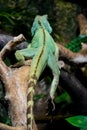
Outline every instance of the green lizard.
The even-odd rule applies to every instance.
[[[53,79],[50,90],[50,97],[53,101],[55,93],[55,92],[59,82],[59,78],[60,72],[58,62],[58,58],[59,52],[58,47],[54,41],[50,34],[52,31],[52,29],[47,19],[47,15],[39,16],[40,15],[36,16],[31,29],[32,36],[34,36],[32,40],[30,45],[25,49],[16,51],[15,55],[18,61],[19,60],[24,61],[26,57],[27,58],[33,58],[32,61],[30,71],[29,85],[28,89],[27,104],[27,118],[28,128],[29,130],[33,130],[34,115],[33,114],[33,101],[34,89],[40,76],[44,69],[45,69],[46,65],[52,70],[53,78]]]

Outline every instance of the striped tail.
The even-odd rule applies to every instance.
[[[34,101],[33,102],[34,91],[35,85],[36,87],[37,80],[33,78],[30,78],[28,88],[27,102],[27,124],[28,130],[37,130],[36,124],[35,123],[33,111]]]

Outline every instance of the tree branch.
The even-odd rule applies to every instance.
[[[0,126],[1,130],[18,130],[16,129],[21,130],[26,130],[27,122],[26,114],[27,112],[27,92],[28,82],[27,82],[29,78],[29,66],[24,66],[17,69],[18,68],[11,68],[6,65],[2,60],[3,59],[4,59],[7,54],[17,45],[26,39],[24,37],[23,35],[18,35],[20,36],[16,37],[12,40],[7,43],[1,51],[0,54],[0,73],[1,79],[4,84],[6,94],[5,92],[5,98],[8,102],[9,106],[8,112],[12,123],[12,126],[15,126],[15,128],[2,124],[0,124]]]
[[[7,124],[0,123],[0,130],[26,130],[26,127],[21,126],[23,127],[14,127],[6,125]]]
[[[80,81],[74,76],[76,75],[71,74],[66,71],[62,69],[60,75],[60,84],[68,93],[72,99],[75,103],[76,107],[75,108],[75,112],[77,109],[77,113],[80,114],[87,114],[87,100],[86,102],[87,96],[87,90],[84,85],[82,85]]]
[[[0,56],[3,60],[5,56],[7,56],[8,53],[13,50],[13,48],[22,42],[25,41],[25,37],[21,34],[18,36],[13,38],[13,40],[9,41],[4,47],[1,51],[0,54]]]
[[[73,52],[66,48],[62,45],[58,43],[57,44],[59,48],[59,55],[60,59],[62,59],[66,62],[67,61],[70,65],[70,63],[79,64],[77,65],[82,64],[86,64],[87,62],[87,45],[85,45],[85,47],[82,48],[82,50],[76,53]],[[84,46],[84,43],[82,43],[83,45]]]

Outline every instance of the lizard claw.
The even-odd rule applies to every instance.
[[[51,101],[51,102],[53,106],[52,111],[56,110],[55,109],[55,104],[52,98]]]

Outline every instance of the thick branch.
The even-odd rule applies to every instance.
[[[0,34],[0,51],[9,41],[13,40],[14,37],[10,35],[4,34]],[[29,43],[25,41],[15,47],[12,51],[14,51],[26,48],[28,44]]]
[[[10,72],[9,73],[7,81],[7,83],[5,83],[6,96],[5,97],[6,100],[9,101],[9,113],[12,123],[13,126],[22,126],[20,125],[26,126],[27,122],[26,118],[27,108],[27,93],[28,81],[27,83],[29,76],[29,66],[24,66],[18,69],[15,69]]]
[[[78,20],[80,30],[80,34],[87,34],[87,19],[83,14],[79,14],[77,17],[77,22]]]
[[[60,79],[60,84],[68,93],[76,104],[77,107],[74,108],[76,108],[78,113],[83,114],[87,114],[87,100],[86,102],[87,96],[87,90],[76,77],[72,74],[71,74],[64,70],[61,70]]]
[[[5,47],[1,50],[0,55],[3,60],[6,55],[7,57],[7,54],[11,51],[12,51],[13,48],[22,42],[25,41],[25,37],[21,34],[19,36],[12,38],[14,39],[10,41],[4,46]]]
[[[19,36],[13,38],[13,40],[9,41],[4,47],[1,51],[0,54],[0,75],[4,83],[6,84],[8,80],[8,75],[11,70],[2,60],[4,60],[2,59],[6,57],[4,56],[8,56],[7,55],[15,46],[19,44],[26,39],[24,37],[21,33]]]
[[[7,124],[0,123],[0,130],[26,130],[26,127],[21,126],[23,127],[14,127],[6,125]]]
[[[82,64],[86,64],[87,62],[87,46],[80,51],[81,52],[75,53],[66,48],[62,45],[58,43],[57,44],[59,48],[59,53],[60,51],[59,56],[59,57],[63,59],[63,60],[68,62],[69,63]]]
[[[61,115],[49,116],[36,116],[35,118],[37,123],[38,122],[47,122],[52,120],[53,118],[53,122],[54,121],[66,118],[71,116],[73,115],[68,114],[66,115]]]
[[[12,130],[17,130],[17,129],[18,128],[18,130],[25,130],[27,129],[24,129],[27,125],[27,120],[26,116],[27,108],[27,88],[28,84],[27,82],[29,78],[29,66],[22,67],[17,69],[12,69],[7,66],[6,65],[2,60],[8,53],[9,52],[18,44],[25,40],[26,39],[22,36],[24,35],[19,35],[19,36],[14,38],[13,40],[8,42],[7,44],[2,50],[0,54],[0,74],[2,81],[4,84],[6,94],[5,99],[8,101],[9,105],[9,112],[8,112],[11,119],[12,125],[16,127],[18,127],[16,128],[13,128],[12,126]],[[11,130],[11,129],[8,125],[8,128],[6,125],[0,124],[0,128],[3,130]],[[23,128],[22,127],[23,125]]]

